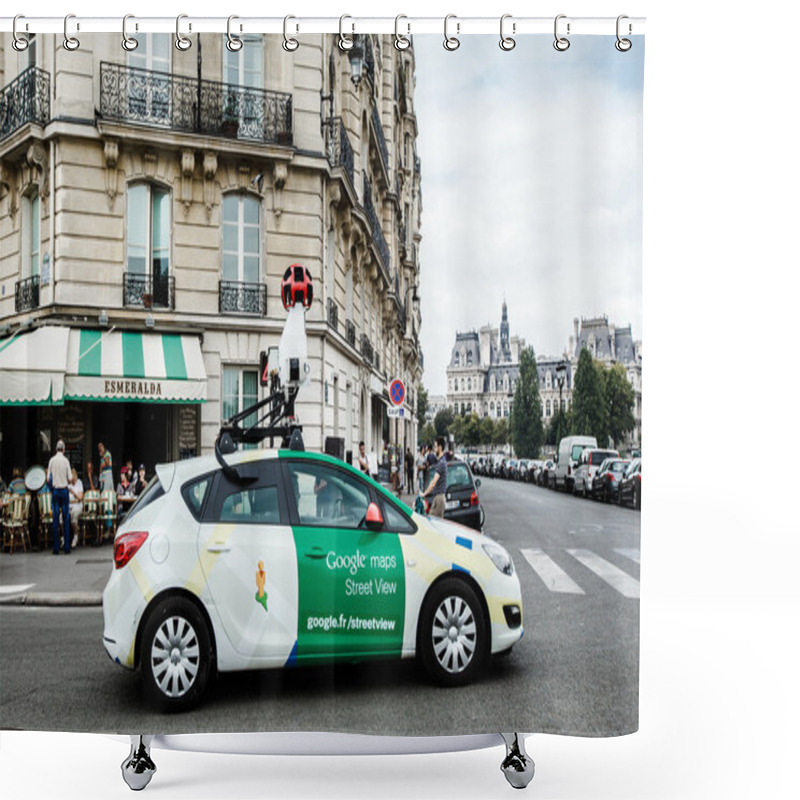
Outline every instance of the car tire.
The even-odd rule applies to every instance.
[[[640,495],[638,491],[634,485],[632,492],[633,507],[638,510],[642,509],[641,508],[641,502]]]
[[[418,649],[423,666],[434,682],[442,686],[451,687],[466,685],[475,679],[482,671],[488,650],[487,626],[480,601],[474,590],[461,579],[449,577],[435,585],[424,602],[420,617]]]
[[[141,645],[141,667],[145,692],[160,709],[171,712],[188,710],[196,704],[203,694],[212,671],[213,651],[206,622],[200,610],[186,597],[172,597],[162,601],[149,616],[143,631]]]

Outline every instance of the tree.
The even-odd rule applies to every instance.
[[[431,446],[433,445],[437,434],[434,425],[430,422],[426,422],[419,432],[419,442],[420,446],[423,444]]]
[[[493,442],[495,424],[493,419],[488,415],[482,419],[480,424],[479,439],[479,444],[483,446],[491,446]]]
[[[481,421],[477,413],[472,411],[465,419],[462,431],[462,442],[468,448],[475,448],[480,442],[480,435]]]
[[[584,348],[580,353],[574,379],[571,412],[571,423],[570,430],[572,434],[594,436],[601,447],[607,445],[607,422],[604,392],[604,369],[601,364],[596,364],[589,351]]]
[[[607,430],[616,448],[625,439],[626,435],[635,428],[635,420],[633,410],[635,401],[634,390],[628,379],[624,365],[616,364],[606,371],[605,390],[605,395],[607,414]]]
[[[454,420],[454,414],[451,408],[445,407],[437,413],[434,419],[434,425],[437,435],[447,436],[448,431]]]
[[[507,418],[499,418],[494,425],[494,432],[493,445],[500,446],[507,444],[509,440],[509,426]]]
[[[416,414],[419,427],[422,428],[426,423],[426,416],[429,403],[428,400],[428,393],[424,386],[420,385],[417,392],[417,401]]]
[[[545,444],[557,446],[560,439],[571,429],[569,417],[569,413],[558,408],[550,419],[545,431],[544,440]]]
[[[517,456],[523,458],[534,458],[538,457],[544,438],[541,404],[538,387],[538,371],[533,347],[526,347],[520,354],[520,368],[515,390],[511,423],[512,439]]]

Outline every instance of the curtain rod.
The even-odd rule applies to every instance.
[[[303,16],[273,17],[233,16],[231,23],[232,34],[261,33],[283,34],[287,29],[292,36],[307,34],[369,33],[382,34],[443,34],[446,18],[409,16],[391,17],[363,17],[346,15],[340,23],[340,17],[319,17]],[[560,15],[559,30],[565,32],[569,24],[569,34],[615,35],[617,29],[617,17],[572,17]],[[499,34],[501,17],[461,17],[450,15],[448,31],[454,35]],[[555,17],[517,17],[505,14],[504,29],[507,35],[553,34]],[[122,17],[96,17],[69,15],[69,33],[122,33]],[[19,16],[15,30],[20,34],[64,34],[66,17]],[[201,33],[224,33],[228,32],[229,18],[180,15],[180,32],[186,36]],[[176,32],[179,20],[174,17],[131,16],[127,24],[128,33]],[[630,17],[623,20],[623,35],[644,34],[646,17]],[[13,32],[14,16],[2,16],[0,20],[0,32]]]

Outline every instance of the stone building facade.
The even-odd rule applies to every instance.
[[[361,438],[375,451],[383,439],[415,447],[414,422],[387,418],[388,384],[395,377],[406,381],[408,410],[413,410],[422,372],[418,305],[421,165],[416,153],[413,47],[399,53],[390,35],[357,36],[364,63],[358,75],[333,35],[306,36],[295,53],[284,52],[280,36],[246,36],[240,52],[227,51],[223,34],[198,34],[187,51],[177,50],[169,34],[138,34],[139,48],[126,53],[115,35],[82,35],[79,49],[68,52],[59,36],[37,35],[21,54],[12,48],[10,33],[0,36],[0,360],[59,328],[66,344],[63,364],[58,344],[45,365],[5,368],[11,389],[0,389],[0,467],[4,478],[13,464],[41,463],[47,453],[35,432],[67,436],[75,458],[89,459],[101,438],[117,456],[151,463],[210,451],[222,421],[266,394],[258,380],[259,353],[277,345],[286,315],[279,296],[285,268],[299,261],[311,271],[315,292],[306,320],[311,378],[298,397],[297,411],[308,449],[322,449],[329,438],[342,440],[344,451],[355,451]]]

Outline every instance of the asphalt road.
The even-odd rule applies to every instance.
[[[387,662],[220,675],[201,707],[183,715],[162,715],[142,701],[140,675],[111,664],[102,646],[102,612],[100,608],[31,608],[11,606],[0,607],[0,727],[39,730],[162,733],[301,730],[330,730],[401,735],[437,735],[512,730],[554,732],[591,736],[631,733],[638,727],[639,582],[640,514],[632,510],[586,501],[534,486],[484,479],[479,493],[486,512],[485,531],[505,545],[512,554],[522,584],[525,636],[509,657],[495,661],[485,677],[471,686],[449,690],[432,686],[415,661]]]

